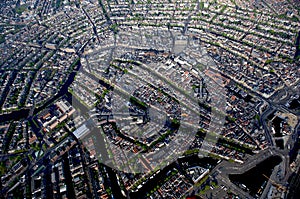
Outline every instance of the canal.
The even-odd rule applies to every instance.
[[[296,59],[296,58],[300,56],[300,32],[299,30],[298,35],[296,41],[296,50],[294,58]]]
[[[262,162],[258,164],[253,168],[242,174],[231,174],[230,173],[229,178],[233,183],[242,188],[245,190],[249,191],[250,195],[255,196],[260,189],[261,189],[263,185],[265,185],[268,180],[265,176],[270,177],[275,166],[279,164],[282,160],[280,156],[271,156]]]
[[[79,64],[73,69],[75,70],[71,72],[66,81],[57,94],[51,98],[41,106],[37,108],[35,108],[34,113],[34,115],[39,112],[59,98],[66,94],[68,94],[68,89],[69,87],[72,83],[73,82],[78,70],[82,67],[81,66],[80,61]],[[30,109],[26,108],[15,111],[10,112],[12,113],[4,114],[0,115],[0,122],[8,121],[13,120],[17,121],[21,119],[29,117]]]

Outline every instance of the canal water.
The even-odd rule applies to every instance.
[[[26,118],[27,117],[29,113],[29,109],[21,109],[23,110],[14,111],[8,114],[4,114],[0,115],[0,122],[8,121],[13,120],[17,121],[23,118]]]
[[[164,179],[166,179],[170,172],[171,171],[173,171],[173,169],[177,169],[181,173],[183,168],[184,169],[194,166],[200,166],[206,168],[211,168],[217,165],[218,160],[208,157],[200,158],[196,155],[192,155],[185,157],[179,158],[177,162],[174,162],[160,170],[161,171],[152,178],[149,178],[143,186],[136,192],[131,192],[130,194],[130,198],[138,199],[139,198],[145,198],[145,193],[150,193],[154,188],[163,184]]]
[[[296,40],[296,50],[294,58],[298,58],[296,57],[300,56],[300,46],[299,48],[300,44],[300,30],[298,33],[298,36]]]
[[[68,89],[69,87],[72,83],[73,82],[78,70],[79,70],[81,66],[80,64],[73,70],[75,71],[71,72],[67,80],[56,95],[47,101],[43,106],[39,107],[34,110],[34,114],[35,114],[42,110],[49,105],[59,98],[68,93]],[[27,118],[29,115],[30,110],[27,108],[28,109],[23,109],[15,111],[12,112],[8,114],[4,114],[0,115],[0,122],[8,121],[13,120],[17,121],[18,120],[25,118]]]
[[[257,165],[253,168],[242,174],[233,174],[229,175],[229,178],[232,182],[240,187],[244,187],[244,185],[246,186],[245,190],[249,190],[250,195],[255,196],[257,193],[261,188],[268,180],[265,176],[270,177],[275,166],[279,164],[282,160],[280,156],[272,156]]]

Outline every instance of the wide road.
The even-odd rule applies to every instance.
[[[269,146],[274,146],[274,144],[272,136],[269,131],[269,128],[267,124],[266,123],[267,118],[271,113],[275,111],[275,110],[270,103],[269,106],[267,110],[262,114],[260,118],[260,122],[263,126],[263,128],[265,132],[266,139],[267,139],[269,144],[271,145]]]

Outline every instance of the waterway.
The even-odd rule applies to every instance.
[[[43,106],[39,107],[34,110],[34,114],[38,113],[39,112],[51,104],[56,100],[64,95],[68,93],[68,89],[74,80],[77,73],[81,67],[81,64],[79,64],[75,69],[74,67],[74,71],[70,73],[70,74],[67,80],[64,85],[63,85],[58,93],[52,98],[46,102]]]
[[[300,154],[300,126],[299,128],[298,126],[297,131],[294,136],[293,134],[292,136],[297,138],[295,138],[295,143],[292,149],[291,149],[289,153],[290,159],[290,163],[291,163],[296,160],[296,158],[298,154],[299,152]]]
[[[300,98],[298,97],[297,99],[293,99],[290,104],[290,107],[288,108],[293,109],[299,109],[300,107]],[[299,53],[300,55],[300,52]]]
[[[268,180],[265,176],[270,177],[275,166],[279,164],[282,160],[280,156],[272,156],[260,163],[255,167],[242,174],[231,174],[229,175],[229,179],[235,184],[241,187],[244,187],[245,190],[249,190],[250,195],[255,196],[257,193],[261,188]]]
[[[184,167],[200,166],[206,168],[210,168],[214,167],[217,163],[217,160],[213,159],[209,157],[200,158],[197,156],[193,155],[191,156],[184,157],[178,159],[178,162],[174,162],[162,169],[161,169],[159,173],[157,174],[152,178],[148,178],[143,186],[136,192],[131,192],[130,194],[130,198],[145,198],[143,197],[147,194],[145,193],[151,193],[151,192],[155,187],[160,186],[164,183],[164,179],[165,179],[169,176],[170,172],[170,171],[174,171],[174,169],[178,170],[179,172],[183,172]],[[182,164],[185,163],[184,165]]]
[[[299,55],[300,57],[300,46],[299,48],[300,44],[300,30],[298,33],[298,36],[296,40],[296,50],[294,58],[298,57]]]
[[[299,169],[297,173],[293,173],[289,180],[290,187],[289,190],[287,197],[287,199],[299,199],[300,193],[300,171]]]
[[[0,122],[8,121],[12,120],[16,120],[16,121],[21,119],[24,118],[28,117],[29,111],[29,109],[21,109],[23,110],[14,111],[8,114],[4,114],[0,115]]]
[[[67,80],[56,95],[47,101],[43,106],[39,107],[34,110],[34,114],[38,113],[39,112],[59,98],[68,93],[68,89],[69,87],[72,83],[73,82],[78,70],[79,70],[81,66],[80,64],[73,70],[75,71],[71,72]],[[26,118],[29,116],[30,109],[26,108],[27,109],[23,109],[11,112],[12,113],[4,114],[0,115],[0,122],[14,120],[16,121],[21,119]]]

